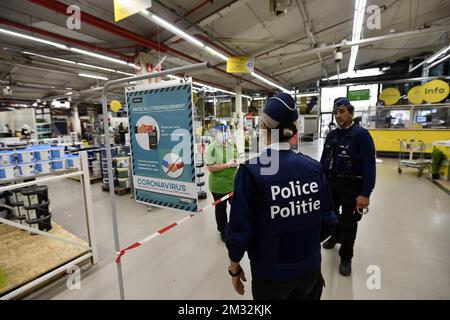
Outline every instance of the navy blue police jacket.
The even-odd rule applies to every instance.
[[[291,151],[288,143],[278,143],[270,146],[258,157],[241,164],[235,178],[230,218],[227,228],[227,245],[229,257],[232,261],[239,262],[246,251],[250,260],[252,274],[261,278],[277,280],[288,280],[306,276],[320,269],[321,261],[321,251],[320,242],[330,236],[338,222],[333,206],[331,195],[327,181],[319,162],[304,155]]]
[[[361,195],[369,197],[375,186],[376,170],[376,157],[374,143],[372,138],[367,130],[355,124],[346,129],[336,129],[332,131],[327,135],[322,156],[320,161],[327,176],[333,175],[356,176],[362,177],[362,184]]]

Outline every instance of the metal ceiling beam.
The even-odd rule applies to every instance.
[[[318,41],[315,35],[313,34],[312,29],[312,24],[310,15],[308,11],[307,6],[304,0],[298,1],[300,0],[296,0],[297,5],[301,16],[302,18],[304,27],[306,34],[311,41],[313,47],[318,47],[319,45]],[[326,71],[326,66],[323,60],[320,52],[317,52],[317,56],[320,64],[321,64],[323,72],[326,78],[329,78],[327,70]]]
[[[301,57],[304,56],[314,55],[318,52],[322,52],[333,51],[338,48],[343,48],[350,47],[354,45],[362,45],[375,43],[383,41],[387,41],[405,37],[409,37],[413,36],[420,35],[437,32],[450,31],[450,25],[443,27],[434,27],[424,28],[416,30],[402,32],[362,39],[358,41],[348,41],[344,40],[340,43],[336,44],[332,44],[319,47],[312,49],[304,50],[290,53],[291,56]]]
[[[255,53],[255,58],[258,58],[262,56],[270,54],[270,53],[281,49],[288,46],[296,43],[300,41],[304,40],[308,38],[307,36],[303,36],[303,37],[297,39],[284,44],[275,48],[259,53]],[[353,21],[353,17],[348,19],[347,19],[332,25],[320,30],[315,33],[316,35],[340,25]]]
[[[178,16],[180,18],[178,18],[172,23],[176,23],[180,21],[181,20],[183,20],[189,23],[192,27],[193,23],[186,19],[185,18],[198,10],[211,1],[212,0],[204,0],[199,4],[189,11],[181,16],[175,10],[170,8],[166,6],[166,8]],[[158,32],[153,34],[150,37],[152,38],[158,35]],[[157,1],[156,1],[160,6],[161,4],[161,2]]]
[[[195,63],[201,63],[202,61],[175,49],[169,47],[163,44],[159,44],[140,35],[118,26],[114,24],[82,11],[81,12],[81,20],[86,23],[116,35],[135,42],[152,49],[159,50]],[[30,2],[62,14],[67,15],[66,11],[68,6],[66,4],[53,0],[27,0]],[[213,67],[214,70],[227,76],[242,80],[260,88],[266,89],[266,87],[245,78],[227,73],[226,71],[217,67]]]
[[[227,48],[228,50],[232,50],[216,38],[212,36],[195,23],[194,23],[185,18],[191,14],[198,10],[206,4],[211,2],[211,0],[208,0],[204,1],[192,9],[187,13],[183,15],[178,14],[175,10],[166,5],[160,1],[155,0],[155,4],[156,3],[167,10],[174,14],[178,17],[172,24],[175,24],[181,20],[182,20],[187,23],[188,23],[189,26],[184,29],[187,30],[191,28],[195,28],[197,31],[201,32],[211,39],[218,43],[222,46]],[[167,42],[167,41],[178,37],[173,37],[171,36],[170,38],[164,41],[161,42]],[[150,37],[153,38],[156,34],[155,34]],[[180,38],[179,40],[184,40]]]

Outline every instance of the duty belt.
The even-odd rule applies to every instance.
[[[328,178],[335,178],[344,179],[353,180],[357,180],[364,179],[362,178],[364,177],[355,175],[347,174],[342,174],[330,173],[329,175],[328,173]]]

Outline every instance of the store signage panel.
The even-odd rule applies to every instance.
[[[114,6],[115,22],[117,22],[130,16],[148,8],[152,6],[152,1],[150,0],[114,0]]]
[[[417,86],[413,87],[409,90],[407,95],[408,99],[409,102],[413,104],[421,104],[423,101],[422,86]]]
[[[249,73],[254,71],[254,59],[249,57],[250,56],[232,56],[227,58],[227,72],[230,73]]]
[[[424,100],[429,103],[435,103],[440,102],[446,98],[449,94],[449,84],[446,82],[442,80],[433,80],[428,82],[424,85],[422,85],[422,94],[423,100]]]
[[[361,90],[356,90],[348,91],[347,97],[348,97],[350,101],[358,101],[369,100],[370,98],[370,90],[368,89],[363,89]]]
[[[193,120],[192,113],[193,107],[191,82],[180,84],[178,80],[169,82],[145,85],[126,90],[126,98],[128,109],[133,170],[133,178],[136,201],[156,206],[182,211],[197,212],[198,194],[195,177]]]
[[[390,87],[391,88],[387,88],[383,89],[379,96],[379,100],[380,100],[384,101],[385,105],[392,105],[396,103],[397,103],[400,98],[400,93],[398,89]]]

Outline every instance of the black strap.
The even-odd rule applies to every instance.
[[[243,269],[239,266],[239,268],[238,272],[234,274],[231,272],[231,268],[229,266],[228,270],[229,274],[233,277],[237,277],[238,276],[242,273]]]

